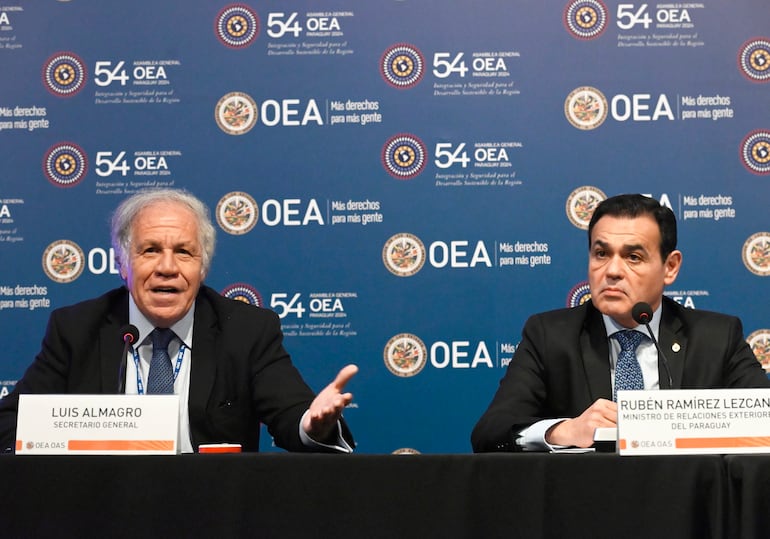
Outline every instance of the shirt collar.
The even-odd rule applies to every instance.
[[[139,333],[138,341],[140,344],[145,342],[155,327],[141,312],[137,306],[131,294],[129,294],[129,323],[133,324],[138,329]],[[174,324],[170,328],[188,349],[192,349],[193,325],[195,306],[195,302],[184,317]]]
[[[602,314],[602,316],[607,336],[609,337],[618,331],[622,331],[628,329],[633,329],[640,332],[649,338],[650,336],[645,325],[641,324],[633,328],[627,328],[619,324],[608,315]],[[656,338],[659,334],[659,330],[662,308],[662,301],[653,313],[652,319],[649,324],[652,331]]]

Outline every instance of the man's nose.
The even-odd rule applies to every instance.
[[[615,277],[622,277],[624,274],[624,270],[625,266],[622,257],[615,255],[617,256],[612,256],[608,262],[607,269],[606,271],[608,275]]]
[[[177,268],[176,259],[172,250],[162,250],[156,268],[156,272],[163,274],[172,274],[177,272]]]

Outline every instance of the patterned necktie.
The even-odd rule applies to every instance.
[[[615,385],[614,400],[617,401],[617,390],[639,390],[644,389],[644,383],[641,369],[636,356],[636,349],[643,338],[643,334],[634,330],[624,330],[611,335],[620,343],[621,349],[617,359],[615,371]]]
[[[151,334],[153,349],[152,357],[150,367],[147,389],[147,394],[174,394],[174,379],[173,370],[168,352],[168,344],[175,336],[172,330],[165,328],[155,328]]]

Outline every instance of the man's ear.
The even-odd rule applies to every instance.
[[[673,283],[677,277],[682,264],[682,253],[677,250],[673,250],[668,256],[664,264],[664,282],[667,286]]]

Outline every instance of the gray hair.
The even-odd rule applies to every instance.
[[[207,275],[215,249],[216,235],[214,227],[211,221],[209,209],[203,202],[187,191],[178,189],[158,189],[144,190],[124,200],[114,211],[111,222],[111,240],[112,246],[115,251],[118,265],[122,267],[129,262],[129,251],[135,218],[141,211],[150,206],[161,203],[171,203],[183,206],[190,210],[194,215],[197,221],[198,239],[202,249],[202,267],[201,272],[203,276]]]

